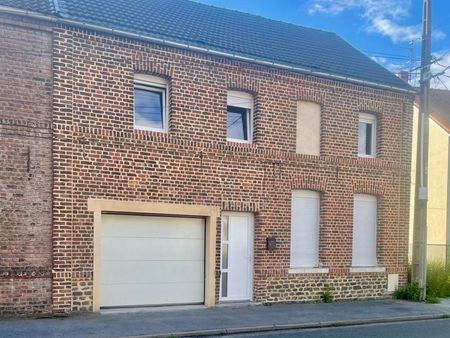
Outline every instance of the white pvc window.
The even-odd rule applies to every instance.
[[[147,75],[136,75],[134,83],[134,125],[135,129],[166,132],[168,129],[168,82],[164,79]]]
[[[319,242],[320,220],[320,194],[316,192],[307,190],[301,190],[292,192],[291,223],[291,257],[290,262],[291,268],[307,268],[319,266]]]
[[[376,157],[376,132],[377,128],[376,123],[376,118],[373,114],[362,113],[359,115],[358,134],[358,155],[362,157]]]
[[[227,100],[227,141],[246,143],[252,143],[252,136],[253,130],[252,126],[253,122],[253,111],[254,103],[253,96],[245,92],[233,91],[228,91]]]
[[[377,215],[377,200],[376,196],[359,194],[354,196],[353,225],[353,236],[352,267],[369,267],[377,265],[376,250]]]

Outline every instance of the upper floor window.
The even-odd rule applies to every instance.
[[[376,128],[377,130],[376,122],[376,118],[374,115],[365,113],[360,113],[359,118],[359,124],[358,151],[358,155],[362,157],[376,157]]]
[[[162,131],[164,132],[168,130],[168,84],[167,80],[153,76],[141,74],[143,75],[136,75],[134,82],[134,126],[136,129],[156,131]]]
[[[291,216],[291,237],[290,260],[291,268],[313,268],[319,266],[319,243],[320,221],[320,193],[307,190],[299,190],[292,193]]]
[[[353,226],[352,264],[353,267],[368,267],[377,265],[376,249],[377,217],[377,200],[376,196],[362,194],[354,195]]]
[[[321,105],[311,102],[299,101],[297,104],[297,123],[296,152],[301,154],[320,155],[321,120]]]
[[[228,91],[227,102],[227,140],[230,141],[245,143],[252,143],[252,135],[253,109],[254,103],[253,96],[245,92],[233,91]]]

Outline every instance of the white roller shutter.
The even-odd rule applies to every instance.
[[[319,247],[320,213],[320,196],[318,192],[304,190],[294,191],[292,195],[291,222],[291,268],[304,267],[317,267],[319,264]]]
[[[101,291],[100,298],[102,307],[159,305],[204,303],[204,223],[203,219],[189,218],[119,215],[102,215],[102,224]]]
[[[377,205],[377,200],[375,196],[369,195],[355,195],[354,200],[353,234],[353,244],[352,265],[355,267],[377,266],[376,251]]]

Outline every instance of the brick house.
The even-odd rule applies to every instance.
[[[229,301],[248,301],[258,303],[316,301],[327,287],[331,289],[336,299],[379,298],[406,282],[413,89],[333,34],[182,0],[115,1],[111,0],[0,0],[0,13],[2,57],[0,123],[1,164],[0,169],[0,315],[51,312],[92,311],[110,307],[180,304],[203,304],[210,306]]]

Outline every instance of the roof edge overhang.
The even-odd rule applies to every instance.
[[[434,111],[430,111],[429,113],[428,111],[429,118],[435,122],[443,131],[447,133],[450,138],[450,124],[447,123],[439,117],[439,113],[438,113]],[[420,105],[418,101],[416,100],[415,100],[413,105],[416,109],[420,109]]]
[[[430,112],[429,115],[430,119],[431,119],[446,133],[450,136],[450,125],[449,125],[442,119],[440,117],[437,113],[433,112]]]
[[[198,52],[252,63],[261,65],[270,66],[277,68],[314,76],[327,79],[346,82],[358,85],[371,87],[379,89],[398,92],[406,94],[416,94],[417,92],[413,89],[402,88],[384,84],[340,75],[331,73],[317,71],[307,68],[288,65],[256,58],[248,57],[233,53],[229,53],[207,48],[200,47],[192,45],[154,37],[106,27],[88,23],[59,16],[53,16],[31,11],[5,6],[0,6],[0,13],[4,13],[27,17],[34,19],[42,20],[53,23],[63,24],[123,37],[145,41]]]

